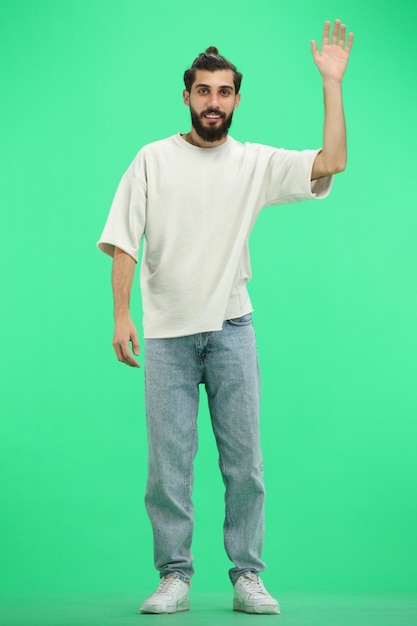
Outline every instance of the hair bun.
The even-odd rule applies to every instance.
[[[190,92],[196,77],[196,70],[202,70],[212,72],[223,70],[231,70],[233,73],[233,80],[235,88],[235,94],[239,93],[242,78],[242,74],[237,71],[236,66],[218,53],[218,49],[214,46],[210,46],[194,60],[190,68],[184,72],[184,82],[186,90]]]

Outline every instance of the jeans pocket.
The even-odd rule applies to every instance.
[[[226,319],[227,323],[233,326],[246,326],[252,324],[252,313],[248,313],[240,317],[227,320]]]

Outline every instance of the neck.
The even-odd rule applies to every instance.
[[[227,132],[224,137],[219,140],[212,142],[204,141],[197,133],[193,126],[191,131],[184,135],[182,135],[183,139],[189,143],[195,146],[202,148],[211,148],[216,147],[221,145],[227,141]]]

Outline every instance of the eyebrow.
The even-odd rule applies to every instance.
[[[203,87],[211,89],[211,86],[207,84],[201,83],[200,83],[195,86],[196,88],[201,87]],[[228,89],[233,90],[233,86],[229,85],[223,85],[218,87],[220,88],[218,89]]]

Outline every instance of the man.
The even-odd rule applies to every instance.
[[[341,84],[354,37],[351,33],[346,43],[346,27],[336,20],[330,40],[330,22],[325,23],[321,53],[312,40],[312,54],[323,78],[325,109],[323,149],[319,150],[289,151],[256,144],[240,144],[227,134],[240,98],[241,73],[213,47],[199,56],[185,73],[184,104],[190,108],[192,125],[190,132],[146,145],[135,158],[120,182],[98,247],[113,258],[112,278],[115,324],[113,344],[118,360],[132,367],[140,367],[129,348],[139,356],[138,335],[129,310],[130,292],[141,239],[144,243],[141,277],[146,352],[145,383],[149,462],[145,503],[153,527],[155,565],[162,577],[158,588],[141,607],[143,613],[171,613],[188,609],[190,580],[194,572],[191,545],[193,526],[193,461],[197,449],[196,426],[200,384],[205,384],[226,495],[224,534],[225,549],[234,566],[228,573],[234,588],[233,608],[238,611],[262,614],[279,613],[279,603],[266,591],[258,574],[265,568],[261,556],[264,528],[264,484],[259,432],[259,372],[249,296],[245,285],[251,276],[248,248],[248,236],[263,206],[323,197],[330,191],[332,175],[346,168],[346,143]]]

